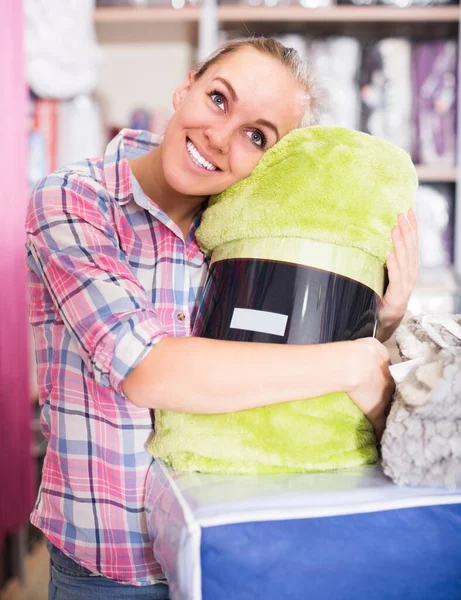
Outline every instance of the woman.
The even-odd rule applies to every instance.
[[[72,600],[91,598],[168,598],[168,589],[147,537],[144,509],[144,485],[151,458],[145,450],[152,428],[151,407],[205,413],[234,411],[345,390],[372,422],[379,437],[392,391],[387,350],[375,339],[307,346],[237,343],[189,337],[208,265],[194,238],[208,196],[220,192],[250,174],[265,151],[292,129],[313,123],[317,104],[310,77],[296,52],[270,39],[252,39],[225,45],[196,72],[191,72],[172,97],[175,111],[162,140],[146,132],[122,131],[109,145],[103,158],[85,161],[52,174],[38,184],[32,196],[27,219],[27,244],[30,279],[30,316],[35,332],[43,431],[49,440],[40,491],[31,521],[48,536],[51,555],[50,598]],[[390,282],[379,316],[379,339],[387,340],[402,318],[417,272],[416,223],[413,214],[402,218],[393,233],[395,251],[388,259]]]

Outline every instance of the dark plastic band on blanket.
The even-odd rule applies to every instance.
[[[201,337],[227,340],[298,344],[308,344],[349,340],[374,335],[379,296],[370,288],[349,278],[315,268],[268,260],[236,259],[213,262],[197,317],[193,335]]]

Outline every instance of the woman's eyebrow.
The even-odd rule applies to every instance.
[[[234,89],[228,80],[218,76],[213,80],[218,80],[222,82],[227,88],[233,100],[233,101],[238,102],[238,97]]]
[[[277,138],[277,142],[279,141],[280,137],[278,130],[278,128],[272,123],[271,122],[264,119],[257,119],[256,123],[267,127],[274,131],[275,134]]]
[[[225,85],[229,92],[234,102],[238,102],[238,97],[234,89],[228,80],[222,77],[214,77],[214,80],[219,80]],[[280,137],[278,129],[273,123],[264,119],[257,119],[256,123],[267,127],[271,129],[275,134],[277,138],[277,142],[279,141]]]

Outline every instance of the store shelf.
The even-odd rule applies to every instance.
[[[416,168],[419,180],[421,183],[434,182],[456,182],[457,171],[455,167],[432,167],[424,165],[417,165]]]
[[[218,10],[218,19],[222,22],[247,21],[265,21],[322,22],[432,22],[455,22],[459,20],[459,6],[442,7],[406,8],[382,7],[334,6],[326,8],[311,9],[298,6],[269,8],[265,7],[248,7],[220,6]]]
[[[399,8],[382,6],[361,7],[357,6],[334,6],[326,8],[304,8],[300,6],[282,7],[250,7],[237,5],[235,6],[219,6],[217,10],[217,17],[220,22],[325,22],[409,22],[441,23],[458,22],[460,15],[460,6],[422,7]],[[199,15],[199,8],[188,7],[180,9],[169,7],[146,7],[140,8],[132,7],[96,8],[95,15],[96,23],[108,24],[113,23],[139,23],[173,22],[177,21],[190,22],[198,21]]]
[[[95,9],[95,20],[96,24],[142,23],[147,23],[184,22],[198,22],[199,16],[199,8],[188,7],[180,9],[176,9],[171,7],[148,7],[144,8],[128,7],[103,7]]]

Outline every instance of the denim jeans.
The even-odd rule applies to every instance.
[[[48,547],[50,554],[50,578],[48,596],[49,600],[123,600],[127,599],[144,600],[169,600],[168,587],[165,583],[146,586],[137,586],[121,584],[102,576],[92,574],[88,569],[79,565],[68,557],[57,548],[48,542]]]

